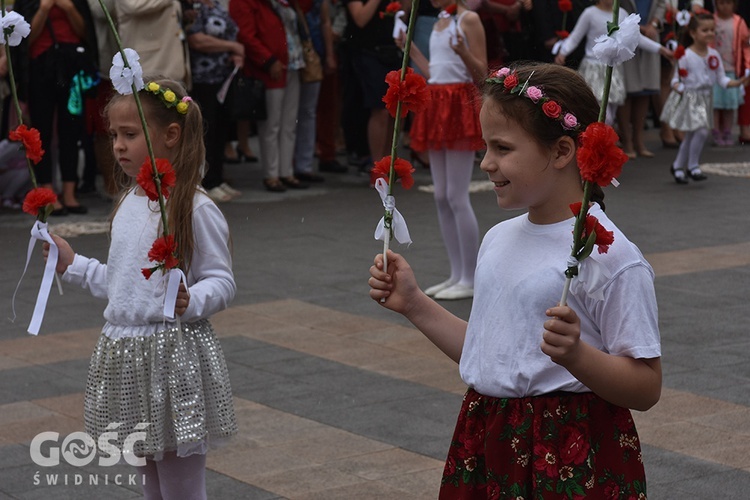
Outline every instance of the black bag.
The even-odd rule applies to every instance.
[[[245,76],[241,74],[236,74],[233,78],[229,87],[224,104],[230,118],[234,120],[243,120],[247,119],[259,121],[263,121],[267,119],[267,113],[265,97],[265,84],[260,80]]]

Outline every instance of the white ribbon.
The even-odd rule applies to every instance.
[[[564,40],[563,39],[556,41],[551,50],[552,55],[557,55],[561,49],[563,44],[564,44]]]
[[[411,244],[411,240],[405,219],[395,207],[395,198],[388,194],[388,183],[381,177],[376,180],[375,187],[379,194],[383,203],[384,209],[392,214],[392,227],[395,238],[401,243]],[[386,235],[385,222],[385,216],[380,219],[374,234],[376,240],[385,240]]]
[[[233,70],[227,78],[223,83],[221,87],[216,96],[217,100],[220,104],[224,104],[229,88],[233,79],[239,70],[239,66],[235,66]]]
[[[611,273],[608,267],[598,260],[598,256],[593,253],[589,256],[578,263],[579,267],[578,275],[571,285],[571,291],[578,296],[585,295],[596,300],[603,300],[604,296],[604,287],[609,281],[611,277]]]
[[[401,10],[395,14],[394,19],[394,24],[392,34],[392,38],[397,39],[401,36],[401,33],[406,33],[407,29],[407,25],[403,22],[401,18],[405,15],[405,11]]]
[[[176,327],[178,330],[178,342],[181,342],[181,325],[180,318],[175,312],[176,302],[180,283],[184,281],[187,288],[187,279],[183,271],[179,268],[172,268],[166,274],[162,274],[161,278],[154,291],[154,296],[164,295],[163,314],[165,320],[171,320],[176,322]]]
[[[37,220],[31,230],[31,236],[28,247],[26,263],[21,278],[20,278],[12,299],[13,319],[15,320],[16,315],[15,310],[15,298],[21,283],[26,272],[37,240],[49,243],[50,247],[49,252],[31,321],[27,330],[29,334],[38,335],[45,311],[58,260],[58,249],[54,241],[48,232],[48,224]],[[62,295],[62,288],[59,287],[60,294]]]

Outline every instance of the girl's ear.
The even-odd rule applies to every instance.
[[[166,130],[165,137],[165,146],[170,149],[171,149],[177,145],[180,139],[181,135],[181,127],[178,123],[174,123],[174,122],[169,124]]]
[[[575,160],[576,154],[576,143],[574,139],[568,136],[561,136],[552,148],[552,164],[554,168],[562,169]]]

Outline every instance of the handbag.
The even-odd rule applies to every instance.
[[[239,67],[236,67],[227,79],[217,95],[217,99],[222,103],[230,119],[235,120],[250,120],[263,121],[267,119],[267,112],[265,96],[265,84],[260,80],[245,76],[238,72]]]
[[[303,52],[303,58],[306,66],[300,70],[300,78],[303,83],[311,83],[323,81],[323,70],[320,58],[312,43],[308,25],[304,14],[297,3],[295,6],[297,11],[299,28],[301,26],[300,35]]]
[[[58,86],[69,89],[67,105],[68,112],[72,115],[79,116],[83,114],[85,98],[95,97],[100,81],[100,75],[96,63],[85,45],[69,43],[58,43],[49,19],[47,19],[46,25],[49,30],[53,45],[51,51],[47,56],[48,64],[52,65],[51,72],[55,75]]]

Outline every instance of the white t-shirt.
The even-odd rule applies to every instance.
[[[563,367],[554,363],[541,350],[543,324],[548,318],[544,312],[559,303],[565,279],[564,272],[571,249],[574,219],[547,225],[535,225],[526,214],[495,225],[484,237],[479,253],[475,277],[475,295],[460,363],[460,373],[464,382],[481,394],[497,397],[521,397],[541,395],[555,391],[585,392],[589,390]],[[581,323],[581,339],[599,350],[615,355],[637,358],[655,358],[661,356],[657,309],[653,281],[653,271],[640,252],[610,221],[597,204],[589,210],[607,230],[614,231],[615,239],[607,254],[599,254],[596,248],[581,267],[580,275],[574,279],[568,304],[579,316]]]
[[[686,90],[710,91],[715,83],[724,88],[726,88],[731,79],[726,76],[720,54],[714,49],[709,47],[705,57],[699,55],[690,48],[685,50],[685,55],[677,61],[671,84],[673,86],[680,82],[684,84]],[[679,77],[678,72],[681,68],[687,71],[687,75],[683,77]]]
[[[148,253],[159,232],[160,213],[157,202],[149,202],[145,196],[137,196],[131,191],[125,196],[114,218],[107,265],[76,253],[73,263],[62,276],[65,281],[77,284],[89,290],[96,297],[109,299],[103,315],[107,321],[102,331],[110,338],[145,336],[152,335],[164,326],[163,305],[166,280],[161,281],[162,273],[157,271],[146,281],[140,269],[155,266],[148,259]],[[190,270],[187,276],[190,298],[189,306],[180,319],[185,323],[207,318],[226,308],[234,297],[236,290],[229,247],[229,231],[225,218],[217,206],[204,194],[199,192],[194,197],[193,210],[194,247]]]

